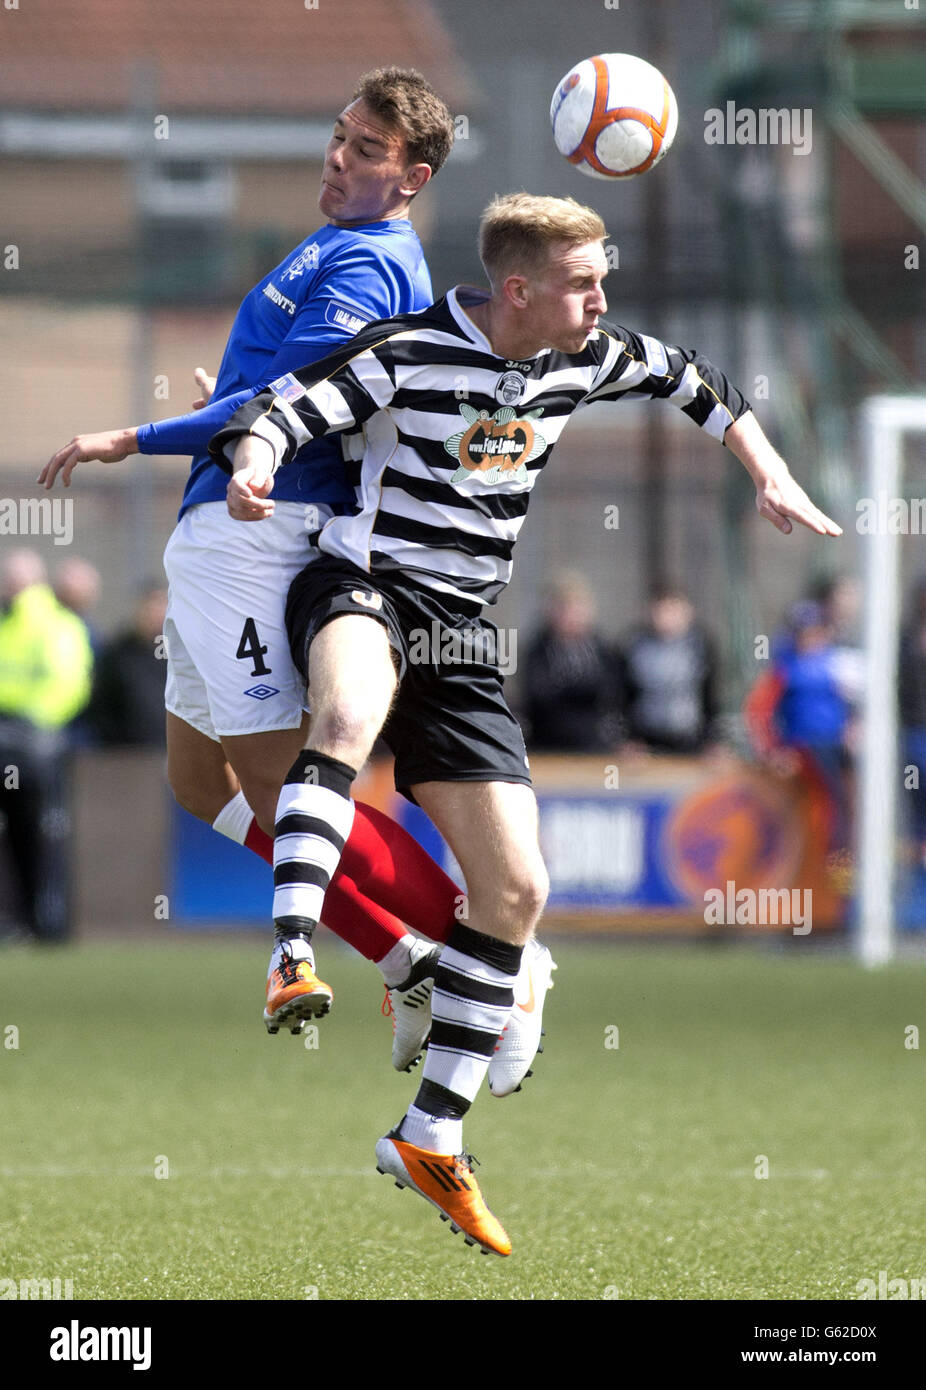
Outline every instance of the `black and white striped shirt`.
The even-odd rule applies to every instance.
[[[356,457],[357,513],[331,519],[317,537],[320,550],[348,560],[369,573],[401,570],[423,586],[442,593],[444,602],[470,612],[495,601],[511,576],[513,548],[527,511],[530,493],[572,413],[583,403],[641,395],[670,400],[717,440],[750,408],[744,398],[710,362],[693,352],[603,322],[577,355],[546,349],[526,361],[499,358],[463,308],[485,301],[488,292],[458,287],[427,310],[369,324],[344,347],[299,372],[280,378],[240,409],[210,443],[210,453],[228,471],[238,437],[253,432],[273,446],[276,467],[286,464],[305,442],[331,431],[355,431],[346,451]]]

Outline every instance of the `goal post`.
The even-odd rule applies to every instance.
[[[910,433],[926,433],[926,395],[881,395],[868,398],[861,411],[867,494],[879,511],[879,521],[864,537],[864,645],[865,691],[860,776],[858,786],[858,853],[859,857],[857,955],[866,966],[882,965],[893,957],[896,944],[896,877],[899,777],[900,773],[897,682],[901,612],[899,534],[887,524],[888,506],[881,511],[879,501],[902,496],[904,438]]]

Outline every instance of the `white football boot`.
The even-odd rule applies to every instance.
[[[531,1074],[530,1068],[536,1054],[541,1050],[543,1008],[547,991],[553,987],[552,972],[557,968],[548,949],[533,938],[524,948],[520,970],[514,985],[514,1007],[497,1044],[488,1069],[489,1089],[494,1096],[503,1097],[518,1091],[524,1079]]]
[[[382,1013],[393,1020],[393,1039],[392,1064],[398,1071],[410,1071],[418,1062],[431,1030],[431,997],[434,985],[434,978],[442,949],[428,942],[418,940],[410,951],[411,970],[400,986],[386,989]]]

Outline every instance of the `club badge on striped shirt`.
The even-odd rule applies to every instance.
[[[516,371],[506,371],[498,379],[495,385],[494,392],[496,399],[505,405],[510,406],[518,404],[523,397],[527,384],[525,379],[521,373]]]

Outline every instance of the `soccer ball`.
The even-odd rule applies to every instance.
[[[628,178],[645,172],[656,165],[669,150],[677,130],[678,110],[676,99],[665,77],[650,63],[630,54],[606,54],[588,58],[575,65],[557,85],[551,105],[551,120],[555,144],[561,153],[582,172],[596,178]]]

